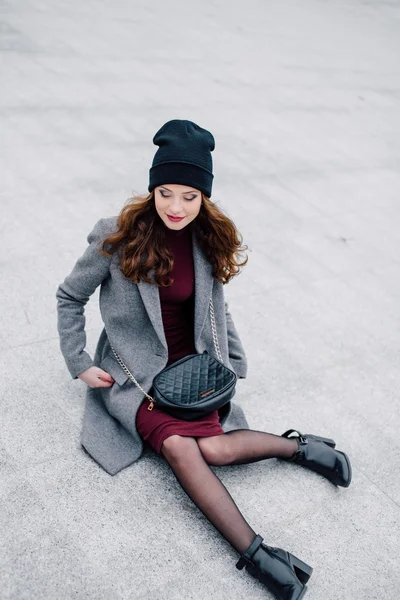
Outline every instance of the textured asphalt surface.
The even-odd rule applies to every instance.
[[[216,139],[214,198],[236,222],[249,248],[249,266],[225,289],[230,308],[249,357],[249,376],[238,384],[237,398],[253,428],[280,433],[291,427],[334,438],[353,460],[353,482],[349,489],[336,488],[320,476],[277,460],[216,470],[252,526],[271,544],[290,550],[315,568],[306,600],[393,600],[398,599],[400,538],[400,403],[400,257],[400,2],[365,0],[263,2],[104,0],[95,1],[3,0],[0,4],[1,255],[0,536],[0,599],[93,600],[271,599],[263,586],[235,568],[237,556],[190,502],[163,461],[152,452],[115,477],[110,477],[80,448],[79,437],[84,404],[84,383],[71,380],[60,352],[56,328],[55,291],[86,246],[86,236],[99,218],[117,214],[132,191],[145,192],[153,153],[152,136],[167,119],[188,118],[213,131]],[[96,295],[87,307],[88,348],[92,353],[101,327]]]

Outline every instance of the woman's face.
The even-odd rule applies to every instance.
[[[154,189],[155,205],[158,214],[164,223],[169,229],[176,230],[181,230],[194,220],[199,213],[202,200],[202,192],[194,188],[178,184],[165,184]]]

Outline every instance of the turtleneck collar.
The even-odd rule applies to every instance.
[[[189,234],[191,230],[190,223],[187,225],[182,229],[180,230],[174,230],[169,228],[165,225],[164,224],[165,233],[167,238],[172,239],[179,238],[185,235],[189,235]]]

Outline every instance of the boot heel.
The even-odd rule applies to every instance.
[[[313,571],[313,568],[299,559],[295,555],[290,554],[290,561],[293,568],[300,582],[304,584],[307,583],[310,578]]]
[[[331,447],[331,448],[335,448],[336,446],[336,442],[332,439],[319,436],[308,435],[305,436],[307,437],[314,440],[315,441],[323,442],[325,444]]]

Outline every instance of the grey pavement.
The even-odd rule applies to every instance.
[[[275,460],[216,470],[254,529],[270,544],[290,550],[315,567],[307,596],[310,600],[397,600],[399,586],[400,504],[400,350],[400,2],[365,0],[212,1],[76,0],[3,0],[0,4],[1,247],[0,548],[0,599],[157,600],[271,598],[263,586],[235,568],[236,554],[189,501],[164,462],[152,452],[113,478],[106,473],[80,448],[79,437],[84,404],[84,383],[71,380],[60,353],[56,327],[55,291],[86,246],[86,236],[99,218],[117,214],[132,191],[145,193],[153,154],[152,135],[167,119],[188,118],[212,130],[216,138],[214,198],[234,220],[250,249],[248,266],[225,290],[248,355],[250,376],[238,384],[237,400],[245,410],[251,427],[280,434],[288,428],[334,437],[353,460],[353,482],[349,489],[338,489],[318,475]],[[88,348],[92,353],[101,327],[96,295],[87,306]]]

